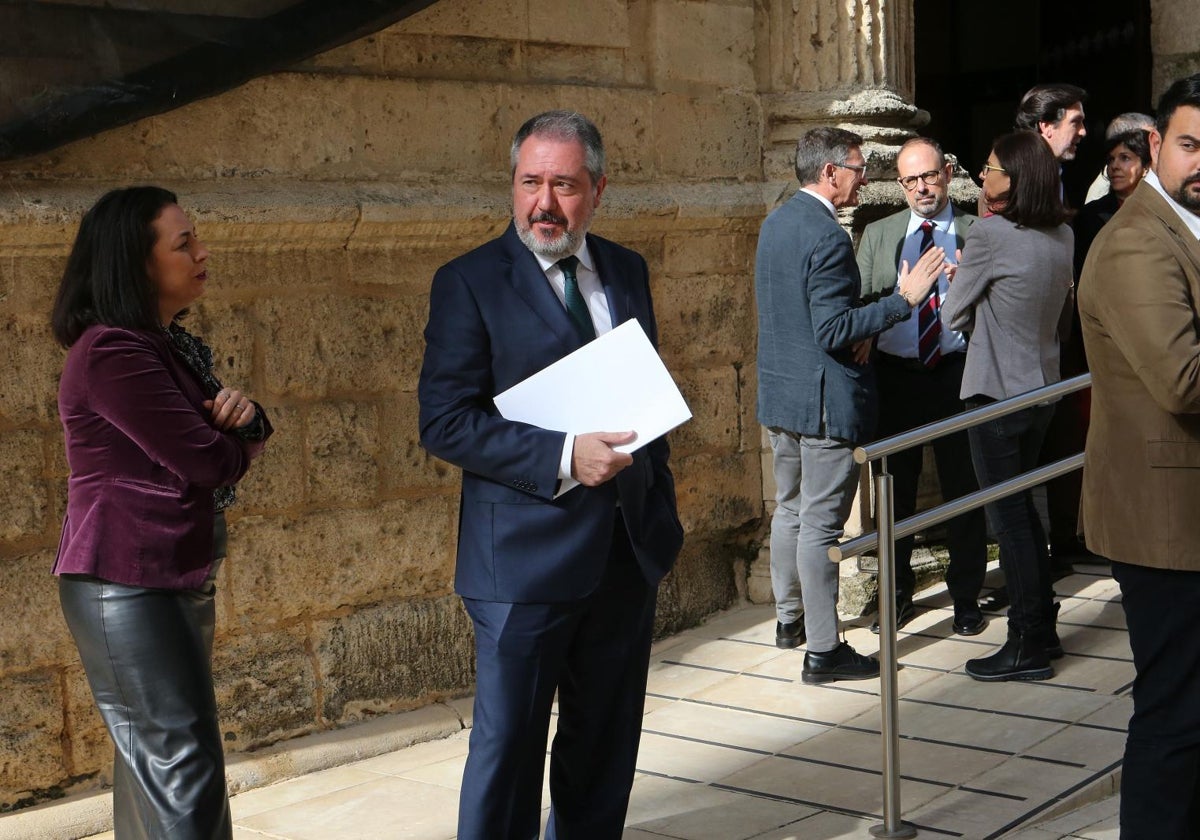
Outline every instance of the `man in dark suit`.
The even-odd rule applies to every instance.
[[[907,141],[898,153],[896,166],[908,208],[865,227],[856,255],[866,302],[894,293],[902,263],[915,264],[925,246],[938,243],[950,256],[961,250],[967,230],[977,217],[957,211],[949,202],[949,184],[954,172],[938,143],[920,136]],[[963,334],[943,326],[938,318],[926,319],[927,333],[921,335],[919,318],[910,318],[882,332],[876,340],[875,366],[880,400],[879,438],[887,437],[963,412],[960,392],[967,345]],[[961,635],[977,635],[987,624],[977,603],[987,566],[987,534],[983,509],[977,509],[947,522],[950,563],[945,578],[954,603],[954,630]],[[965,432],[941,438],[932,445],[943,498],[953,499],[978,489]],[[894,483],[893,505],[897,522],[915,514],[918,484],[922,469],[922,447],[915,447],[887,458]],[[911,566],[912,536],[897,541],[895,557],[896,575],[897,625],[902,625],[914,615],[915,576]],[[949,288],[943,277],[937,286],[938,304]]]
[[[758,315],[758,420],[767,427],[772,448],[777,507],[772,520],[770,546],[772,581],[777,613],[776,644],[781,647],[795,647],[808,638],[801,679],[808,684],[878,676],[878,661],[860,654],[839,637],[837,604],[839,573],[826,551],[841,538],[861,469],[852,459],[855,444],[872,439],[877,413],[875,385],[867,357],[871,337],[905,319],[926,296],[945,264],[943,249],[934,245],[912,268],[902,265],[896,294],[859,307],[860,279],[849,234],[837,222],[836,209],[856,204],[859,189],[867,181],[861,136],[841,129],[824,127],[810,129],[798,140],[795,169],[802,188],[767,217],[760,232],[755,268]]]
[[[1112,575],[1119,583],[1136,673],[1121,784],[1120,831],[1121,840],[1181,840],[1200,836],[1200,637],[1195,628],[1200,609],[1200,387],[1196,374],[1200,345],[1200,73],[1174,82],[1159,100],[1150,145],[1153,168],[1093,241],[1081,277],[1079,308],[1092,377],[1092,417],[1085,450],[1081,515],[1089,548],[1112,560]]]
[[[1014,120],[1014,129],[1034,132],[1041,136],[1061,165],[1074,160],[1079,142],[1086,136],[1084,105],[1088,95],[1084,89],[1070,84],[1053,83],[1035,86],[1023,96]],[[1051,566],[1055,579],[1071,574],[1074,561],[1092,561],[1099,559],[1086,548],[1078,533],[1078,513],[1080,501],[1081,472],[1075,471],[1048,482],[1046,486]],[[1081,392],[1064,396],[1058,403],[1043,443],[1040,460],[1044,465],[1077,453],[1083,448],[1087,429],[1087,393]],[[1072,331],[1061,347],[1060,367],[1062,378],[1077,376],[1088,371],[1077,313]]]
[[[492,398],[629,318],[636,318],[653,343],[657,337],[645,261],[638,254],[586,232],[605,187],[603,145],[597,128],[580,114],[554,110],[530,119],[517,133],[511,149],[513,221],[503,235],[439,268],[433,282],[419,390],[421,441],[428,451],[463,469],[456,586],[476,629],[477,679],[473,729],[461,793],[458,836],[467,840],[538,837],[546,741],[552,704],[557,690],[559,722],[551,751],[549,838],[620,838],[635,768],[658,583],[670,569],[683,542],[665,439],[655,440],[630,455],[613,448],[633,441],[634,433],[608,430],[573,435],[506,420],[498,414]]]

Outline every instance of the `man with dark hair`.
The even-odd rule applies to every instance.
[[[551,756],[548,837],[620,838],[635,770],[658,583],[671,567],[683,542],[666,442],[661,438],[630,454],[616,448],[633,441],[633,432],[601,431],[574,435],[507,420],[496,411],[492,397],[581,347],[587,341],[634,317],[654,343],[657,337],[645,261],[638,254],[587,232],[606,184],[603,147],[597,127],[577,112],[551,111],[533,118],[518,131],[511,152],[513,221],[503,235],[438,269],[432,284],[424,361],[418,385],[421,442],[429,452],[463,469],[455,586],[475,627],[477,676],[473,725],[460,802],[458,837],[467,840],[538,837],[547,733],[556,691],[559,715]]]
[[[1035,86],[1023,96],[1016,115],[1014,125],[1015,130],[1027,130],[1038,134],[1047,142],[1055,156],[1061,163],[1075,158],[1079,141],[1087,134],[1083,106],[1088,94],[1084,89],[1070,84],[1055,83]]]
[[[1152,169],[1096,238],[1086,260],[1080,285],[1080,316],[1093,379],[1091,424],[1086,444],[1081,515],[1089,548],[1111,559],[1114,578],[1119,582],[1136,672],[1121,784],[1121,840],[1180,840],[1200,836],[1200,636],[1195,629],[1200,612],[1200,431],[1200,200],[1200,73],[1175,82],[1159,101],[1156,127],[1150,136]]]
[[[769,429],[777,491],[770,541],[772,583],[777,605],[777,646],[793,649],[808,637],[801,678],[808,684],[878,676],[878,660],[861,655],[839,637],[837,609],[839,573],[826,551],[841,538],[861,469],[853,460],[854,444],[871,439],[876,421],[876,397],[871,368],[856,356],[874,335],[904,319],[923,301],[944,265],[944,249],[933,246],[910,270],[903,264],[895,294],[859,307],[860,279],[850,238],[837,221],[837,208],[856,205],[860,188],[867,181],[861,136],[839,128],[822,127],[809,130],[797,142],[795,171],[802,188],[767,217],[760,232],[755,268],[758,315],[758,420]]]
[[[1079,141],[1087,135],[1083,105],[1087,98],[1086,90],[1071,84],[1056,83],[1034,86],[1023,96],[1015,120],[1015,129],[1033,131],[1041,136],[1060,163],[1074,160]],[[1080,474],[1073,472],[1047,483],[1047,507],[1052,574],[1057,578],[1072,573],[1072,560],[1093,559],[1077,535],[1080,486]],[[1079,452],[1083,445],[1087,422],[1084,407],[1085,395],[1073,394],[1065,396],[1059,403],[1046,434],[1040,459],[1042,463],[1049,463]],[[1086,373],[1087,364],[1076,320],[1075,327],[1062,346],[1060,360],[1061,375],[1066,378]]]
[[[856,254],[866,302],[894,292],[902,263],[915,264],[924,248],[936,243],[950,256],[962,248],[966,232],[977,217],[957,211],[949,202],[949,187],[954,169],[933,139],[918,137],[906,141],[897,155],[896,167],[908,208],[866,226]],[[965,335],[942,325],[939,318],[909,318],[882,332],[876,340],[875,367],[879,390],[880,419],[878,437],[888,437],[953,415],[965,410],[959,395],[966,354]],[[950,563],[945,577],[954,605],[954,630],[961,635],[977,635],[987,624],[977,604],[987,565],[987,533],[983,509],[976,509],[947,522]],[[932,445],[943,498],[948,500],[978,490],[966,432],[940,438]],[[893,504],[897,522],[915,513],[924,448],[916,446],[887,458],[894,483]],[[916,583],[911,561],[914,540],[911,536],[897,541],[895,551],[897,626],[904,624],[916,613],[912,600]],[[934,316],[949,287],[943,276],[930,299]]]

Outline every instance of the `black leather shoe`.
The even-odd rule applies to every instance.
[[[1056,628],[1057,617],[1061,608],[1061,603],[1054,603],[1049,621],[1049,629],[1046,634],[1046,653],[1049,660],[1056,660],[1064,657],[1064,651],[1057,633]]]
[[[879,676],[879,663],[875,658],[858,654],[847,642],[842,642],[831,651],[821,653],[805,652],[802,673],[802,681],[807,684],[818,684],[844,680],[860,680],[873,678]]]
[[[786,623],[776,622],[776,647],[786,649],[792,649],[797,647],[805,641],[805,630],[803,617],[792,622]]]
[[[1053,676],[1053,670],[1049,663],[1045,647],[1029,638],[1018,635],[1009,637],[1005,644],[991,656],[969,660],[965,666],[966,673],[974,679],[982,681],[1030,680],[1044,680]]]
[[[978,605],[983,611],[996,612],[1010,605],[1010,601],[1006,587],[997,587],[978,599]]]
[[[896,610],[896,623],[897,629],[902,627],[915,616],[915,606],[911,600],[905,600],[897,603]],[[879,620],[877,617],[870,627],[870,631],[877,635],[880,633],[880,627]]]
[[[962,636],[974,636],[980,634],[986,627],[988,623],[980,608],[972,601],[954,605],[953,632]]]

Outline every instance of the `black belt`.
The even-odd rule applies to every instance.
[[[917,358],[900,357],[881,351],[877,351],[876,361],[883,366],[898,368],[912,372],[930,373],[934,371],[938,365],[958,363],[965,361],[965,352],[960,350],[941,355],[938,364],[933,367],[927,366]]]

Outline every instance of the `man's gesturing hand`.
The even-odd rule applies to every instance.
[[[577,435],[574,440],[571,462],[572,476],[582,484],[588,486],[597,486],[607,481],[633,462],[632,455],[616,451],[611,447],[628,443],[636,439],[636,433],[632,431],[615,433],[609,432],[596,432]]]

